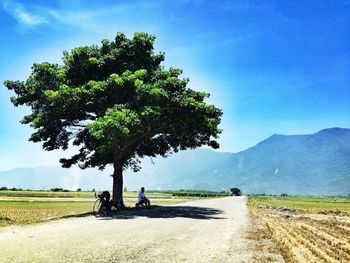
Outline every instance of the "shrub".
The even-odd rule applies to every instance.
[[[22,191],[22,189],[20,188],[16,188],[14,187],[7,190],[16,191]]]
[[[61,192],[64,190],[61,188],[51,188],[50,191],[55,192]]]
[[[242,195],[241,194],[241,190],[238,188],[234,187],[230,189],[231,193],[231,195],[238,196]]]

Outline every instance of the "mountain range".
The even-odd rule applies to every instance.
[[[350,129],[338,128],[323,129],[315,134],[301,135],[273,135],[248,149],[237,153],[225,153],[204,149],[189,150],[176,153],[167,158],[144,159],[141,164],[142,170],[137,173],[125,171],[124,183],[129,190],[137,190],[141,185],[147,189],[162,190],[194,189],[201,190],[226,191],[233,186],[241,189],[243,193],[290,194],[329,195],[350,195]],[[33,168],[21,168],[0,172],[0,186],[29,188],[34,189],[48,189],[54,187],[61,187],[69,189],[81,188],[86,189],[111,189],[112,182],[110,175],[112,172],[110,168],[102,172],[95,169],[81,170],[76,167],[65,169],[58,166],[46,166]]]

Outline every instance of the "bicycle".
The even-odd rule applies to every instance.
[[[93,214],[97,217],[103,216],[102,215],[103,211],[102,206],[102,202],[101,198],[102,199],[100,195],[97,195],[95,192],[94,196],[96,199],[96,200],[93,205]]]
[[[111,212],[115,212],[120,209],[121,211],[122,209],[120,206],[118,210],[118,206],[110,200],[110,194],[108,191],[104,191],[100,194],[95,193],[94,195],[96,199],[93,206],[93,213],[95,216],[96,217],[107,216],[111,214]],[[112,208],[113,207],[116,209],[112,210]]]
[[[110,211],[111,211],[111,207],[110,196],[109,192],[105,191],[100,194],[95,193],[94,195],[96,199],[93,206],[93,213],[96,217],[107,216]]]

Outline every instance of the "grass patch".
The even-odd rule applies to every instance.
[[[312,213],[316,213],[322,210],[328,210],[345,211],[350,213],[350,198],[344,197],[315,197],[293,196],[282,197],[272,196],[249,196],[249,204],[255,206],[276,206],[285,207],[304,210],[304,212]]]
[[[7,220],[0,220],[0,225],[17,224],[25,224],[38,222],[52,218],[81,213],[91,210],[91,206],[92,202],[70,202],[62,201],[58,202],[50,201],[33,201],[35,202],[27,201],[0,201],[0,218],[7,218]]]

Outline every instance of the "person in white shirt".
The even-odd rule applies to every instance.
[[[143,187],[141,187],[141,190],[138,195],[138,202],[140,206],[145,205],[146,207],[150,207],[150,201],[145,195],[145,188]]]

